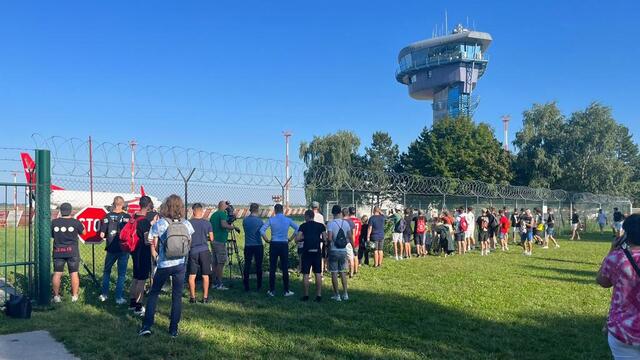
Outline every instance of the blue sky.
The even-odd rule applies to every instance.
[[[566,114],[582,108],[595,99],[613,108],[616,119],[630,127],[637,141],[640,130],[637,99],[640,76],[635,63],[639,57],[637,17],[640,7],[638,1],[400,1],[277,1],[101,2],[4,2],[0,7],[0,120],[4,135],[0,146],[32,146],[31,133],[85,138],[90,135],[102,141],[126,141],[135,137],[140,143],[189,146],[209,151],[276,158],[283,158],[282,130],[289,129],[294,133],[294,154],[300,141],[341,129],[353,130],[367,143],[375,130],[388,131],[403,151],[425,125],[431,124],[431,104],[410,99],[405,88],[394,80],[398,51],[409,43],[430,37],[435,25],[443,23],[445,8],[449,15],[449,27],[468,18],[478,30],[490,32],[495,40],[489,50],[490,64],[476,91],[482,101],[474,119],[492,124],[502,139],[500,115],[511,114],[513,131],[520,127],[522,111],[533,103],[556,100]]]

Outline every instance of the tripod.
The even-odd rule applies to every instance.
[[[243,277],[244,275],[244,261],[242,257],[239,252],[237,242],[236,235],[235,231],[231,231],[231,239],[228,240],[226,247],[228,258],[229,279],[233,278],[232,277],[232,273],[234,264],[234,256],[235,258],[235,265],[237,265],[237,269],[240,276]]]

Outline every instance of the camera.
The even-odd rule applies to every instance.
[[[232,224],[237,220],[237,217],[235,215],[235,210],[233,206],[230,201],[227,201],[225,202],[227,206],[226,211],[228,216],[227,223]]]

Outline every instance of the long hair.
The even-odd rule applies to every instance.
[[[165,199],[160,208],[160,215],[164,218],[175,220],[180,220],[184,218],[185,214],[185,206],[183,201],[178,195],[172,194]]]

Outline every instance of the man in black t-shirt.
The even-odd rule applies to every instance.
[[[624,220],[624,215],[621,213],[617,207],[612,210],[614,210],[613,215],[613,224],[614,236],[618,237],[622,236],[622,227]]]
[[[102,221],[100,231],[100,237],[106,241],[106,252],[103,275],[101,294],[99,299],[102,303],[108,299],[111,272],[113,265],[117,263],[117,278],[115,292],[116,299],[115,301],[117,305],[126,304],[124,296],[124,287],[129,256],[129,253],[121,250],[120,243],[119,234],[122,229],[130,219],[130,215],[124,211],[125,200],[120,196],[115,196],[113,203],[113,208]]]
[[[576,236],[578,241],[579,239],[580,241],[580,219],[576,209],[574,209],[571,218],[571,223],[572,235],[570,239],[571,240],[575,240]]]
[[[316,293],[316,297],[315,301],[321,301],[322,279],[322,268],[321,259],[322,261],[321,245],[326,239],[326,229],[325,225],[314,221],[314,213],[312,209],[305,212],[305,223],[300,225],[296,239],[297,242],[303,242],[301,264],[301,271],[303,275],[304,293],[302,300],[306,302],[309,298],[308,294],[309,290],[309,275],[312,267],[315,275]]]
[[[71,278],[72,302],[78,301],[79,282],[79,278],[78,274],[80,262],[80,258],[78,244],[79,235],[84,234],[84,227],[78,220],[71,217],[72,206],[68,203],[62,203],[60,207],[61,218],[54,219],[51,223],[51,235],[53,239],[53,254],[54,274],[52,278],[52,284],[54,296],[53,300],[56,304],[62,301],[59,293],[61,280],[65,264],[66,264]]]
[[[203,205],[199,203],[195,203],[192,207],[193,213],[190,222],[194,229],[188,260],[188,270],[189,278],[188,278],[190,294],[190,303],[196,303],[196,277],[199,271],[202,275],[203,291],[203,296],[202,303],[209,303],[208,293],[210,276],[213,270],[212,259],[212,255],[209,249],[209,243],[213,241],[213,229],[211,223],[208,219],[204,219],[204,209]]]
[[[133,277],[130,289],[130,302],[129,309],[134,311],[134,315],[144,316],[145,309],[142,303],[144,292],[145,283],[149,279],[152,267],[152,261],[151,248],[148,235],[152,225],[157,219],[157,213],[153,212],[154,205],[150,197],[146,196],[142,196],[139,201],[140,209],[134,216],[136,223],[136,232],[139,239],[135,249],[131,252],[131,256],[133,264]]]

